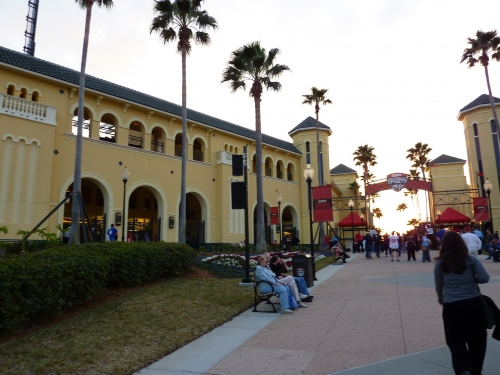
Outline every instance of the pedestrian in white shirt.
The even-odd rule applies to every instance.
[[[478,236],[473,233],[471,233],[471,227],[467,227],[463,229],[465,233],[462,236],[463,241],[464,241],[469,251],[469,254],[474,256],[478,256],[478,252],[481,248],[482,246],[482,242],[479,238]]]
[[[391,255],[391,261],[394,261],[394,256],[396,253],[397,259],[398,262],[399,260],[400,253],[399,244],[399,236],[395,235],[395,234],[394,230],[390,236],[388,236],[389,242],[389,247]]]

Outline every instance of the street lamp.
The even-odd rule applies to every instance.
[[[314,170],[309,163],[304,170],[304,177],[308,185],[308,202],[310,225],[310,248],[313,264],[313,279],[316,279],[315,274],[314,251],[313,235],[312,206],[312,192],[311,183],[314,176]]]
[[[485,183],[484,183],[483,187],[487,194],[488,201],[488,205],[490,220],[491,228],[491,232],[494,233],[493,226],[493,221],[491,209],[490,195],[493,187],[491,182],[490,182],[488,178],[487,178]]]
[[[278,193],[278,199],[277,197],[278,202],[279,212],[278,211],[279,216],[279,220],[280,236],[280,249],[282,252],[282,235],[283,231],[281,219],[281,208],[282,197],[280,193]]]
[[[351,246],[351,250],[354,254],[354,234],[353,217],[353,209],[354,203],[352,199],[350,199],[350,200],[348,203],[351,213],[351,229],[352,235]]]
[[[122,242],[126,241],[125,240],[125,230],[127,229],[126,224],[128,227],[128,223],[129,222],[125,223],[126,208],[125,204],[126,194],[126,184],[128,181],[130,174],[127,170],[126,165],[122,173],[122,180],[124,184],[123,203],[123,211],[122,226],[123,224],[122,231]]]

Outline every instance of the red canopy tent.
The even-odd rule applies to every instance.
[[[442,223],[462,223],[469,222],[471,221],[470,217],[467,216],[450,207],[448,207],[436,220],[435,222],[439,224]]]
[[[366,221],[361,219],[359,215],[354,212],[352,212],[338,223],[339,228],[340,227],[353,227],[364,226],[366,225]]]

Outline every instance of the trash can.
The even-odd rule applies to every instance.
[[[308,288],[314,286],[313,271],[313,261],[311,255],[307,254],[300,254],[292,257],[293,277],[303,277],[305,280]]]

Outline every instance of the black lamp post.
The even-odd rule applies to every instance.
[[[487,194],[488,202],[488,206],[490,219],[491,229],[491,233],[494,233],[493,224],[493,219],[491,210],[491,206],[490,197],[491,191],[493,187],[489,179],[486,179],[486,181],[483,186],[483,187]]]
[[[313,229],[312,210],[312,192],[311,183],[314,176],[314,170],[309,163],[304,170],[304,176],[308,185],[308,201],[310,228],[310,247],[311,255],[313,263],[313,279],[316,280],[315,274],[314,251]]]
[[[351,212],[351,229],[352,235],[351,246],[351,250],[354,254],[354,234],[353,217],[353,209],[354,203],[352,199],[351,198],[348,204]]]
[[[127,229],[128,223],[129,222],[125,223],[126,208],[125,204],[126,196],[126,184],[128,181],[130,174],[127,170],[126,165],[122,173],[122,180],[124,184],[123,202],[123,206],[122,231],[122,242],[126,241],[125,240],[125,230]]]
[[[282,197],[279,192],[278,195],[278,199],[277,197],[278,203],[278,208],[279,208],[278,212],[279,218],[278,216],[279,221],[280,235],[280,249],[282,252],[282,247],[283,235],[282,237],[283,230],[281,216],[281,205]]]

